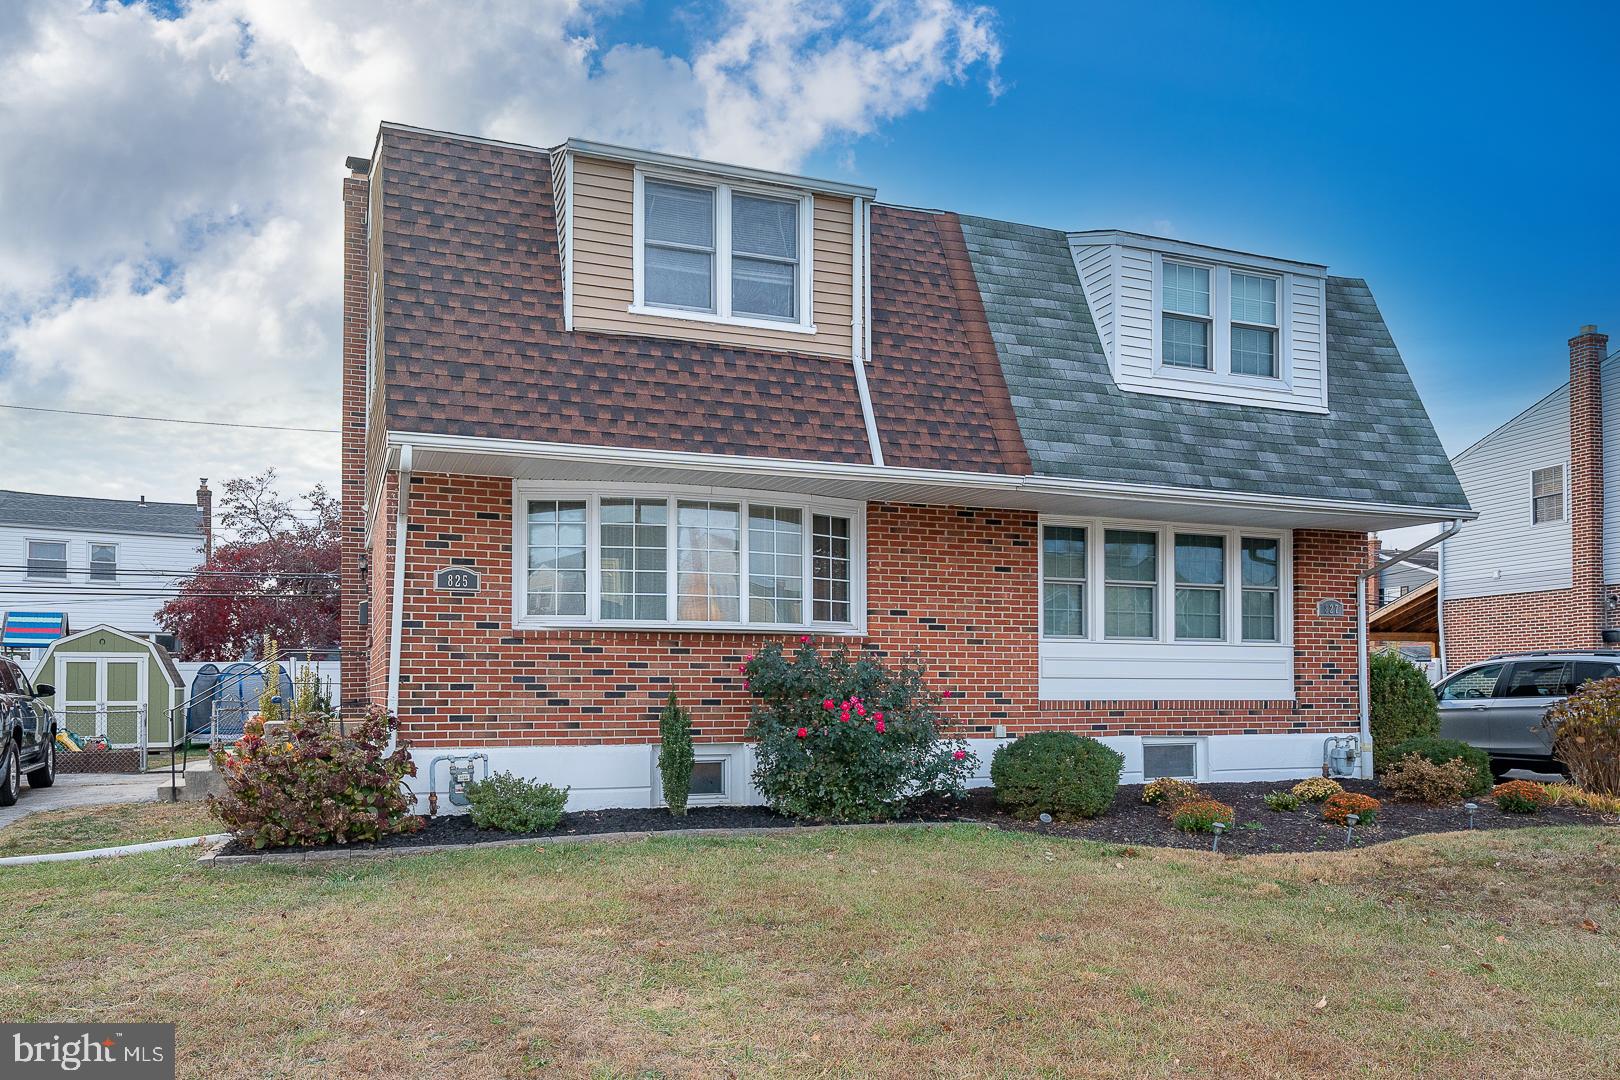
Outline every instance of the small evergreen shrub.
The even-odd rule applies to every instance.
[[[374,841],[388,834],[418,831],[423,820],[411,812],[414,800],[403,782],[417,771],[404,742],[388,753],[388,738],[397,725],[391,716],[375,710],[345,733],[318,716],[293,714],[278,723],[274,737],[266,738],[264,717],[254,717],[245,724],[243,737],[230,747],[214,750],[209,758],[222,777],[226,794],[209,798],[209,806],[239,841],[257,848]]]
[[[1543,716],[1542,725],[1552,733],[1554,756],[1567,767],[1575,786],[1597,795],[1620,796],[1620,678],[1589,682],[1573,694],[1549,708]]]
[[[1217,821],[1230,829],[1235,820],[1235,810],[1231,806],[1212,799],[1198,798],[1181,803],[1171,811],[1171,821],[1176,828],[1185,832],[1211,832]]]
[[[1060,819],[1089,818],[1102,813],[1114,800],[1124,759],[1122,755],[1091,738],[1060,731],[1044,731],[1028,734],[998,748],[992,759],[990,773],[998,802],[1019,818],[1034,818],[1044,812]]]
[[[1324,820],[1337,825],[1345,825],[1347,816],[1353,814],[1358,815],[1358,824],[1363,826],[1373,824],[1382,805],[1378,799],[1362,794],[1342,791],[1323,800],[1322,813]]]
[[[467,792],[470,802],[470,816],[477,827],[515,833],[532,833],[554,828],[561,820],[568,797],[569,789],[561,789],[549,784],[529,781],[507,772],[496,772],[484,780],[468,785]]]
[[[1392,747],[1388,760],[1397,761],[1415,753],[1440,766],[1456,758],[1462,761],[1470,768],[1470,777],[1467,786],[1461,794],[1465,796],[1482,795],[1490,790],[1494,782],[1488,752],[1457,740],[1424,737],[1411,739]]]
[[[977,762],[962,741],[941,736],[945,721],[936,708],[943,695],[926,686],[921,666],[913,662],[891,669],[870,653],[852,656],[844,645],[825,652],[806,635],[790,657],[777,642],[768,643],[742,665],[747,687],[756,699],[747,734],[756,741],[755,784],[772,807],[791,816],[847,821],[869,821],[896,816],[908,797],[929,793],[961,796]]]
[[[1543,785],[1531,781],[1521,780],[1512,780],[1496,786],[1492,791],[1492,795],[1501,811],[1508,813],[1531,814],[1551,802],[1551,796]]]
[[[1310,777],[1295,784],[1290,793],[1304,802],[1320,802],[1334,795],[1342,793],[1344,789],[1337,781],[1326,777]]]
[[[1390,752],[1394,747],[1413,738],[1437,736],[1439,731],[1437,696],[1423,672],[1395,651],[1386,650],[1373,654],[1369,666],[1369,719],[1376,768],[1381,771],[1385,763],[1399,759],[1399,755]]]
[[[679,705],[675,692],[670,692],[660,717],[660,741],[659,766],[665,802],[673,815],[679,817],[686,814],[694,763],[690,712]]]
[[[1264,797],[1264,802],[1270,809],[1280,812],[1290,812],[1298,809],[1302,802],[1300,797],[1288,791],[1275,791],[1267,793]]]
[[[1436,805],[1457,802],[1476,781],[1476,768],[1459,757],[1437,764],[1420,753],[1412,752],[1398,759],[1387,767],[1379,780],[1399,799]]]
[[[1201,797],[1202,792],[1195,783],[1175,778],[1162,777],[1145,784],[1141,797],[1143,803],[1166,810],[1173,808],[1181,803]]]

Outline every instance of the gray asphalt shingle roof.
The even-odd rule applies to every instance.
[[[1466,498],[1366,284],[1359,279],[1328,277],[1329,415],[1322,415],[1124,392],[1115,385],[1063,232],[963,216],[962,228],[1022,435],[1038,475],[1447,509],[1467,509]]]
[[[53,495],[13,491],[0,491],[0,524],[79,531],[168,535],[187,535],[199,532],[202,518],[198,506],[188,503],[145,502]]]

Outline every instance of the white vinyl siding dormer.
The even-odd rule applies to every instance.
[[[1071,253],[1116,384],[1127,391],[1317,413],[1327,413],[1325,267],[1115,231],[1070,233]]]

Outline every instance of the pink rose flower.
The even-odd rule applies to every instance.
[[[830,710],[835,707],[835,703],[833,699],[829,698],[824,700],[823,704],[826,709]]]
[[[881,734],[885,732],[885,723],[881,720],[876,721],[874,726],[876,731]]]
[[[802,726],[797,729],[797,737],[802,739],[807,737],[809,733],[808,728]]]
[[[943,691],[942,697],[949,698],[953,695],[953,690],[947,689]]]
[[[856,703],[855,710],[858,715],[864,716],[866,712],[863,704]]]
[[[959,761],[964,760],[967,755],[966,751],[958,748],[952,755],[954,760]]]
[[[880,711],[875,713],[875,719],[880,722],[884,720],[884,713]]]
[[[750,662],[755,659],[755,654],[749,654],[745,659]]]
[[[746,691],[750,689],[750,684],[749,680],[744,680],[742,685],[744,690]]]
[[[811,637],[808,635],[803,635],[799,638],[801,643],[808,643],[811,641]]]

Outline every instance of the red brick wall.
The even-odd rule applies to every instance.
[[[512,532],[510,482],[498,479],[436,475],[413,477],[410,493],[400,712],[405,737],[422,746],[655,742],[657,710],[671,688],[694,709],[700,740],[733,742],[742,736],[749,700],[737,669],[743,657],[770,637],[759,633],[574,630],[512,632]],[[854,642],[893,658],[919,656],[938,686],[952,690],[949,711],[962,735],[990,736],[999,723],[1014,733],[1057,726],[1097,734],[1222,733],[1353,730],[1356,726],[1354,600],[1356,575],[1366,558],[1363,534],[1301,531],[1295,535],[1296,702],[1038,702],[1038,624],[1036,516],[1026,512],[873,503],[868,509],[868,633]],[[433,571],[465,559],[483,574],[480,592],[467,598],[440,594],[429,588]],[[374,536],[374,627],[385,627],[380,543]],[[386,666],[380,633],[375,637],[371,670],[379,699]],[[1346,604],[1347,616],[1325,620],[1316,615],[1317,600],[1330,597]]]
[[[1449,599],[1444,603],[1447,671],[1455,671],[1466,665],[1498,654],[1527,650],[1594,647],[1601,643],[1601,628],[1591,625],[1590,612],[1593,604],[1574,589],[1557,590]]]
[[[363,707],[368,701],[366,631],[360,624],[360,605],[367,595],[367,582],[361,566],[365,547],[365,481],[364,466],[366,431],[365,352],[368,314],[367,299],[368,258],[365,217],[368,194],[368,180],[351,176],[343,180],[343,315],[341,367],[340,602],[339,616],[341,673],[340,702],[345,707]]]

